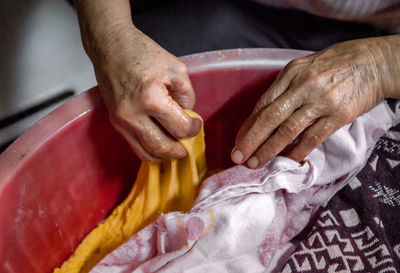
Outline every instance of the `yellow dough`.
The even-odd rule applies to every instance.
[[[204,133],[202,128],[200,133],[196,137],[179,140],[186,149],[188,155],[182,159],[158,162],[142,162],[134,186],[127,197],[111,214],[106,220],[87,235],[72,255],[60,268],[56,268],[53,273],[80,273],[87,272],[105,256],[126,241],[134,234],[153,221],[162,213],[173,211],[186,211],[190,209],[198,192],[198,187],[206,173]],[[201,118],[195,112],[185,110],[192,117]]]

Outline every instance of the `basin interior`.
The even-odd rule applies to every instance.
[[[133,185],[140,162],[125,141],[110,124],[107,111],[97,89],[93,88],[60,107],[34,126],[7,149],[0,157],[0,272],[39,272],[50,272],[70,255],[85,235],[107,216],[116,205],[121,202]],[[305,55],[306,52],[283,50],[263,50],[235,50],[194,55],[182,58],[188,65],[191,79],[196,92],[197,100],[195,110],[204,118],[208,169],[225,168],[233,165],[229,158],[236,134],[241,124],[250,113],[257,100],[268,87],[284,64],[291,59]]]

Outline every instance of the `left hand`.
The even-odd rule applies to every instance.
[[[236,143],[231,156],[233,161],[238,164],[245,163],[251,168],[256,168],[265,164],[301,135],[299,142],[290,151],[287,156],[299,162],[303,160],[311,151],[337,130],[371,109],[387,97],[384,84],[391,79],[389,63],[383,42],[379,37],[369,39],[357,40],[336,44],[324,50],[290,62],[281,72],[275,81],[259,100],[250,116],[241,127],[236,139]]]

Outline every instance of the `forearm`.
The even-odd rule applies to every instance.
[[[135,29],[132,22],[129,0],[76,0],[76,5],[80,27],[82,40],[84,48],[90,58],[92,53],[98,49],[103,43],[108,43],[112,36],[113,37],[112,33],[120,32],[121,28],[130,28]]]

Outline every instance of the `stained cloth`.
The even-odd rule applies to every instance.
[[[203,127],[196,136],[179,140],[188,153],[184,158],[153,162],[142,162],[136,179],[132,189],[124,201],[114,209],[104,222],[100,224],[86,236],[68,260],[63,263],[61,267],[55,269],[53,273],[86,273],[106,255],[126,241],[134,234],[153,221],[162,213],[179,210],[186,211],[190,209],[198,193],[200,183],[206,174],[205,147]],[[199,115],[189,110],[184,110],[188,115],[194,118],[202,119]]]
[[[318,210],[325,205],[334,194],[352,180],[365,165],[378,139],[398,120],[385,102],[338,131],[309,155],[303,165],[284,157],[277,157],[258,170],[252,170],[242,166],[237,166],[222,172],[205,180],[200,190],[200,194],[191,210],[187,213],[173,212],[164,215],[132,237],[129,241],[104,258],[91,272],[93,273],[146,272],[266,272],[273,270],[271,262],[277,250],[286,244],[304,229]]]

